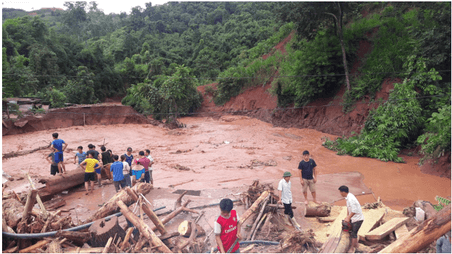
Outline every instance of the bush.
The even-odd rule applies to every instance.
[[[46,91],[39,93],[39,97],[45,101],[49,102],[51,108],[55,108],[64,107],[67,100],[67,98],[65,94],[59,90],[55,88],[51,87],[48,88],[44,90]]]
[[[441,107],[438,112],[433,113],[431,117],[427,120],[426,133],[418,137],[417,141],[422,147],[421,152],[426,155],[426,158],[437,158],[442,152],[446,151],[450,151],[451,147],[451,104]]]
[[[329,149],[336,151],[340,154],[347,154],[358,157],[365,157],[376,158],[385,161],[403,162],[403,158],[398,157],[399,150],[411,140],[418,135],[419,130],[422,126],[423,121],[421,108],[419,102],[416,98],[417,93],[414,88],[414,82],[406,80],[401,84],[394,84],[394,89],[389,96],[389,100],[375,110],[371,111],[363,128],[360,134],[349,138],[342,137],[334,141],[326,139],[323,145]]]
[[[332,36],[333,30],[320,30],[314,39],[310,41],[302,40],[296,47],[300,49],[293,52],[288,52],[288,59],[282,65],[280,73],[281,77],[274,82],[278,84],[278,97],[294,98],[295,106],[305,105],[311,101],[317,98],[333,96],[340,86],[343,79],[338,73],[343,73],[343,69],[342,58],[339,40],[336,36]],[[285,105],[290,101],[284,101]]]

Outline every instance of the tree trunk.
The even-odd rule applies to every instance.
[[[133,227],[129,227],[126,232],[126,235],[123,242],[120,247],[120,251],[122,252],[129,244],[130,237],[132,233],[134,228]]]
[[[23,204],[16,199],[10,199],[4,200],[2,203],[3,214],[3,218],[5,218],[7,225],[13,229],[17,226],[18,222],[21,220],[24,209],[24,208]]]
[[[50,176],[39,180],[39,183],[46,184],[44,188],[39,189],[39,195],[44,199],[49,199],[50,197],[63,191],[84,183],[84,177],[85,173],[82,169],[78,170],[69,171],[63,175],[61,174],[54,176]]]
[[[76,248],[64,249],[64,253],[102,253],[102,252],[104,249],[104,247],[100,247],[96,248]]]
[[[258,223],[262,217],[269,198],[271,196],[267,196],[264,200],[259,214],[252,226],[250,233],[247,239],[248,240],[250,240],[252,237]]]
[[[117,200],[117,205],[120,209],[123,214],[139,231],[141,236],[146,238],[147,239],[151,242],[153,246],[157,246],[157,250],[160,252],[167,253],[172,253],[170,249],[155,235],[154,231],[151,230],[147,224],[145,224],[143,220],[139,218],[129,210],[127,206],[120,199],[118,202]]]
[[[118,221],[118,217],[114,216],[109,221],[105,221],[105,219],[100,219],[96,221],[90,226],[89,231],[91,235],[90,245],[93,247],[100,247],[105,246],[110,237],[114,237],[115,235],[124,239],[126,233],[123,228],[119,226]]]
[[[307,206],[306,209],[305,217],[327,217],[330,215],[331,207],[324,205],[320,205],[315,207]]]
[[[434,241],[446,233],[451,230],[451,205],[448,205],[436,214],[431,218],[425,221],[420,225],[412,230],[407,234],[394,242],[382,250],[381,249],[381,253],[415,253],[420,251],[427,247]]]
[[[51,211],[63,206],[66,205],[66,202],[63,198],[59,197],[60,198],[56,198],[43,203],[46,209]]]
[[[257,212],[258,209],[261,202],[265,200],[271,194],[267,191],[264,191],[260,196],[253,204],[241,217],[239,222],[242,226],[246,220],[254,213]]]
[[[191,200],[187,200],[183,205],[174,211],[172,212],[167,216],[161,220],[162,224],[166,224],[168,222],[181,212],[184,211],[185,211],[186,207]],[[157,228],[158,227],[153,227],[152,229],[154,232]]]
[[[121,190],[121,191],[117,193],[106,203],[92,216],[85,222],[90,222],[101,218],[105,218],[106,216],[111,215],[119,211],[119,207],[117,205],[117,201],[121,201],[127,205],[134,203],[133,197],[129,196],[126,190]],[[150,192],[150,190],[154,187],[150,184],[146,183],[138,183],[132,188],[138,193],[140,193],[144,195]]]
[[[82,245],[90,240],[91,236],[89,232],[85,232],[69,231],[65,231],[59,230],[56,234],[55,236],[58,237],[66,238],[71,241],[76,245],[82,246]]]
[[[24,210],[22,216],[22,221],[27,221],[30,212],[31,212],[36,201],[36,198],[38,191],[34,189],[31,189],[28,193],[27,199]]]

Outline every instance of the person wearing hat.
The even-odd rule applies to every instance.
[[[290,177],[292,176],[290,172],[286,171],[283,175],[283,179],[281,179],[278,185],[278,189],[280,192],[280,197],[279,203],[283,203],[285,209],[283,214],[287,214],[292,220],[293,216],[292,203],[293,202],[292,197],[291,186]]]

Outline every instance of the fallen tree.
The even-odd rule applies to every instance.
[[[84,183],[84,178],[85,172],[81,169],[79,170],[75,170],[69,171],[64,174],[59,174],[55,176],[51,176],[39,179],[39,183],[45,184],[47,186],[40,188],[38,194],[44,199],[49,199],[50,197],[63,191]]]

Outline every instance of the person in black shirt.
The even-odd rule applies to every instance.
[[[301,176],[300,180],[302,187],[303,194],[305,198],[305,204],[308,205],[307,192],[308,186],[313,197],[313,201],[318,204],[317,200],[316,199],[316,193],[315,184],[317,181],[317,170],[315,169],[317,165],[316,164],[314,160],[309,157],[309,150],[308,152],[307,150],[303,152],[303,159],[299,164],[298,169],[301,170]]]

